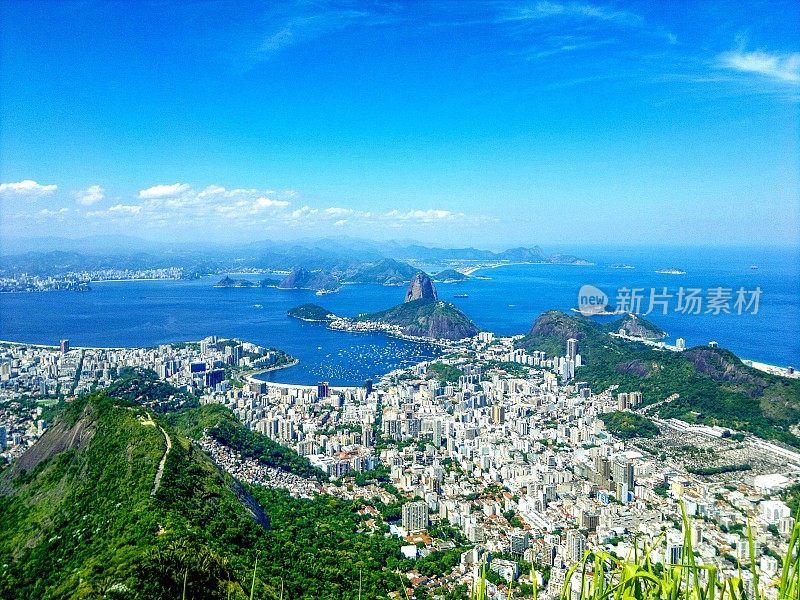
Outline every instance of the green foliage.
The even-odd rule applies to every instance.
[[[301,599],[357,599],[359,576],[361,576],[363,598],[386,598],[388,593],[397,589],[398,580],[394,569],[410,567],[410,563],[402,559],[399,549],[404,542],[396,538],[386,538],[378,533],[372,534],[360,532],[366,517],[356,514],[354,504],[329,497],[319,496],[311,500],[293,499],[284,491],[261,488],[249,488],[262,506],[268,507],[271,526],[259,542],[260,556],[257,576],[264,581],[284,581],[284,598]]]
[[[668,489],[666,485],[664,484],[659,484],[655,486],[654,485],[653,491],[658,495],[662,497],[667,497],[668,493]]]
[[[196,397],[175,387],[167,382],[160,379],[155,372],[149,369],[129,367],[120,368],[116,378],[105,391],[110,396],[127,402],[146,406],[160,412],[198,406],[199,402]]]
[[[693,474],[703,476],[710,476],[720,474],[735,472],[748,471],[752,469],[752,465],[745,463],[746,464],[732,465],[725,465],[713,467],[691,467],[687,470]]]
[[[631,412],[619,411],[609,413],[601,414],[600,418],[612,434],[621,439],[627,440],[637,437],[652,438],[660,434],[660,430],[650,419]]]
[[[242,486],[222,472],[177,429],[197,433],[209,426],[225,431],[230,414],[224,407],[208,406],[170,416],[171,423],[150,420],[150,413],[102,393],[71,403],[63,422],[84,425],[92,434],[86,444],[48,457],[29,473],[15,474],[12,495],[0,496],[0,597],[11,600],[36,599],[128,598],[246,599],[251,592],[255,600],[278,600],[282,586],[284,598],[357,599],[359,575],[362,574],[362,598],[385,598],[398,586],[394,569],[408,570],[413,564],[400,558],[400,539],[383,537],[383,527],[370,534],[364,525],[369,516],[357,513],[364,503],[342,501],[325,496],[299,501],[284,491]],[[156,469],[166,449],[160,423],[172,440],[158,493],[151,495]],[[249,437],[233,434],[231,439],[244,441],[243,448],[260,455],[271,450]],[[432,568],[454,559],[449,555],[431,559]]]
[[[251,431],[244,426],[227,407],[212,404],[184,411],[169,417],[171,423],[186,435],[195,439],[201,437],[204,431],[220,443],[237,451],[243,456],[257,459],[269,466],[285,470],[303,477],[314,477],[320,480],[327,480],[327,475],[320,470],[313,467],[307,459],[291,449],[257,432]]]
[[[793,514],[800,515],[800,483],[797,483],[786,489],[782,494],[783,499],[788,506],[792,509]]]
[[[528,367],[521,364],[509,361],[496,361],[492,360],[490,361],[486,361],[484,365],[484,372],[493,369],[499,369],[504,371],[512,377],[526,377],[529,371]]]
[[[460,377],[463,376],[463,371],[452,365],[440,362],[434,362],[429,364],[426,370],[426,379],[436,379],[443,383],[457,383]]]
[[[446,551],[435,551],[431,552],[426,556],[417,560],[414,566],[422,575],[429,577],[441,577],[450,574],[455,566],[460,563],[460,555],[469,548],[461,547],[457,547]]]
[[[103,597],[101,591],[113,587],[124,597],[124,589],[136,591],[136,597],[173,597],[175,574],[162,579],[153,570],[152,554],[176,543],[192,548],[186,555],[197,557],[219,553],[228,537],[247,531],[251,540],[261,528],[247,511],[228,482],[202,453],[188,451],[191,447],[175,439],[158,493],[150,496],[158,464],[165,451],[165,438],[140,407],[120,406],[103,392],[69,406],[91,437],[86,444],[43,459],[31,473],[15,477],[13,494],[2,498],[0,520],[0,597],[11,599]],[[203,571],[187,563],[189,598],[198,596]],[[227,595],[210,592],[205,598],[223,598]],[[45,435],[56,436],[60,428],[54,427]],[[75,415],[64,415],[67,424]]]

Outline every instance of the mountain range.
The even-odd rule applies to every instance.
[[[326,271],[344,282],[367,283],[406,283],[415,271],[425,266],[451,267],[479,263],[518,262],[536,262],[562,264],[589,264],[585,260],[569,255],[545,252],[538,246],[514,248],[498,252],[470,248],[446,249],[393,241],[383,242],[350,238],[332,238],[288,242],[267,240],[230,245],[179,244],[172,242],[150,242],[132,237],[93,236],[82,238],[32,238],[16,240],[5,240],[0,248],[0,273],[58,274],[73,271],[108,269],[135,269],[177,267],[200,274],[246,269],[289,270],[296,268]]]

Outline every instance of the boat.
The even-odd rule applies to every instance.
[[[469,297],[468,294],[464,293],[459,293],[461,294],[454,294],[453,298],[467,298]]]
[[[754,264],[750,266],[750,269],[753,270],[757,270],[759,268],[758,265]]]
[[[678,275],[685,275],[686,273],[685,271],[675,268],[663,268],[665,269],[660,269],[655,272],[661,274]]]

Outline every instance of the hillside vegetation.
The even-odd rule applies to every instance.
[[[377,321],[401,327],[405,335],[456,340],[474,336],[481,330],[461,311],[453,305],[445,302],[428,299],[420,299],[404,303],[380,312],[362,315],[353,319],[357,321]]]
[[[184,598],[195,599],[249,599],[251,590],[259,600],[284,598],[357,598],[360,574],[363,598],[387,598],[400,582],[392,568],[410,569],[399,553],[400,539],[383,537],[387,527],[378,519],[373,533],[366,525],[368,515],[360,514],[362,502],[347,502],[321,496],[306,501],[294,498],[284,491],[242,485],[223,472],[186,436],[199,437],[205,431],[244,454],[299,474],[319,475],[304,458],[257,433],[246,430],[224,406],[203,406],[160,415],[138,404],[100,392],[68,404],[54,424],[32,448],[1,474],[0,489],[0,597],[5,600],[110,598],[125,599]],[[165,435],[172,441],[158,487],[153,487],[167,446]],[[138,397],[131,383],[128,379],[124,388]],[[168,386],[161,390],[170,396],[174,390]]]

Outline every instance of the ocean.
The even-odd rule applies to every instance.
[[[344,317],[379,310],[403,301],[404,288],[375,285],[346,285],[340,293],[318,297],[311,291],[264,288],[221,289],[212,287],[223,275],[191,281],[131,281],[94,283],[88,293],[66,292],[0,294],[0,340],[56,345],[59,339],[68,338],[74,346],[131,347],[199,339],[207,336],[236,337],[289,352],[300,359],[299,365],[264,375],[267,380],[286,383],[312,384],[324,379],[335,385],[362,385],[366,379],[439,355],[435,346],[398,340],[379,333],[354,334],[328,330],[324,325],[299,321],[285,316],[289,308],[313,301]],[[436,284],[441,299],[455,303],[481,327],[502,335],[527,333],[538,314],[553,309],[568,310],[578,305],[578,290],[587,283],[605,291],[614,305],[619,288],[641,289],[642,309],[646,311],[651,288],[672,298],[662,301],[647,318],[668,332],[668,343],[684,337],[687,347],[714,341],[743,358],[779,365],[800,367],[800,259],[796,251],[737,248],[733,249],[587,248],[578,254],[596,264],[588,266],[538,264],[512,265],[478,271],[474,274],[485,278],[453,284]],[[678,289],[698,288],[706,298],[711,288],[731,289],[728,314],[707,312],[704,304],[699,315],[676,312]],[[756,315],[753,305],[738,315],[735,303],[737,289],[761,290]],[[669,267],[685,271],[683,275],[660,274],[655,271]],[[611,268],[616,262],[631,265],[633,269]]]

